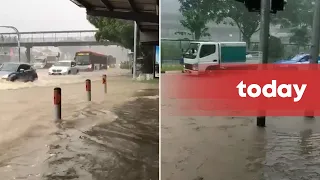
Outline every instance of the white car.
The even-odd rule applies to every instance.
[[[75,74],[79,73],[79,69],[76,66],[76,65],[75,61],[71,60],[62,60],[57,62],[49,68],[48,74],[51,75],[60,75]]]

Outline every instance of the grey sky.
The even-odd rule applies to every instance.
[[[180,4],[178,0],[161,0],[161,13],[180,13],[179,10]]]
[[[95,29],[86,19],[86,12],[84,8],[80,8],[69,0],[1,0],[0,13],[0,25],[9,25],[17,27],[19,31],[40,31],[63,30],[86,30]],[[0,32],[8,32],[8,30],[0,27]]]

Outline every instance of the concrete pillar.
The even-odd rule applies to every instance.
[[[31,48],[33,47],[26,47],[26,51],[27,63],[30,63],[31,61]]]
[[[141,47],[141,51],[144,52],[143,63],[142,68],[143,72],[141,73],[152,74],[153,74],[154,67],[155,51],[155,46],[151,44],[142,44]]]
[[[133,75],[133,79],[135,79],[137,75],[136,69],[136,65],[138,54],[140,41],[139,37],[140,35],[138,34],[140,34],[137,23],[136,21],[134,24],[134,49],[132,70]]]

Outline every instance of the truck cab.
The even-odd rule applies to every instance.
[[[187,51],[183,54],[184,70],[182,70],[186,73],[198,75],[215,69],[223,67],[223,64],[238,63],[246,63],[246,42],[191,42]]]
[[[37,57],[34,59],[33,66],[35,69],[40,69],[45,68],[46,64],[47,64],[46,59],[46,57],[44,57],[40,56],[42,57]]]

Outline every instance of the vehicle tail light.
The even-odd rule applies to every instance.
[[[91,69],[92,68],[92,64],[90,64],[89,66],[88,64],[88,69]]]

